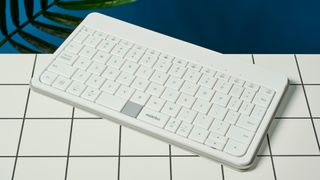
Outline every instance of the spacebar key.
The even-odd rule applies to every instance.
[[[153,125],[158,127],[163,128],[168,120],[169,118],[170,117],[166,115],[149,109],[147,108],[142,108],[144,109],[140,112],[138,117],[136,118],[138,119]]]
[[[103,93],[97,98],[96,103],[98,104],[106,107],[117,111],[121,111],[125,104],[126,104],[127,100],[110,94],[106,93]]]

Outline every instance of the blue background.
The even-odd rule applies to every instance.
[[[320,53],[320,1],[312,0],[284,0],[280,1],[272,0],[264,1],[260,0],[245,0],[241,1],[227,0],[139,0],[131,4],[97,11],[170,36],[172,36],[217,51],[224,53]],[[47,40],[56,45],[62,44],[63,40],[44,33],[38,30],[31,25],[29,25],[24,29],[28,32]],[[54,12],[60,12],[83,17],[92,11],[75,11],[65,10],[55,6],[49,9]],[[8,42],[0,48],[0,52],[6,52],[13,53],[18,52]],[[31,46],[16,34],[13,39],[29,46]],[[9,32],[15,28],[9,18],[8,22]],[[54,23],[42,17],[38,17],[40,21],[54,24]],[[22,5],[21,22],[26,19],[24,13]],[[39,11],[40,7],[37,2],[35,11]],[[0,40],[4,38],[0,35]]]

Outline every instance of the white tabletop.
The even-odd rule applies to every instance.
[[[98,180],[102,179],[115,180],[193,180],[198,179],[205,180],[214,179],[237,180],[264,179],[293,180],[297,179],[320,180],[320,153],[319,149],[320,127],[320,55],[232,55],[236,61],[255,64],[286,73],[292,81],[285,98],[278,111],[277,115],[258,155],[257,167],[249,171],[243,172],[236,171],[212,161],[203,158],[150,137],[113,123],[36,93],[30,90],[28,84],[34,70],[47,63],[48,55],[34,55],[0,55],[0,180],[89,180]]]

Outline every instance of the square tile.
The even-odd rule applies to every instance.
[[[19,155],[65,155],[67,154],[69,138],[71,122],[70,120],[33,120],[29,119],[25,121],[23,134],[21,143],[20,147],[20,151]]]
[[[319,169],[320,165],[320,157],[274,157],[274,162],[276,171],[277,179],[282,180],[319,180],[320,178],[320,173]]]
[[[197,155],[189,151],[179,147],[172,145],[171,146],[171,154],[174,155],[188,155],[186,156],[193,155]]]
[[[72,116],[72,108],[71,106],[61,102],[35,92],[31,91],[28,106],[27,112],[26,116],[31,118],[40,117],[38,118],[47,117],[52,117],[71,118]]]
[[[118,158],[111,157],[97,158],[90,158],[86,157],[76,158],[73,157],[69,159],[68,176],[67,180],[115,180],[117,179],[118,169]]]
[[[308,117],[310,116],[308,110],[307,105],[302,86],[289,86],[289,87],[281,102],[276,114],[276,117]]]
[[[95,115],[80,109],[76,108],[75,107],[74,117],[77,118],[89,118],[87,119],[92,118],[97,118],[99,117]]]
[[[169,146],[168,144],[149,136],[143,134],[138,132],[122,126],[121,145],[121,155],[168,155],[169,153]]]
[[[320,117],[320,85],[318,86],[305,86],[305,88],[309,104],[311,111],[313,117]]]
[[[201,180],[205,180],[222,179],[222,176],[221,165],[213,161],[204,158],[198,157],[176,157],[172,158],[172,179],[175,180],[194,180],[198,179]]]
[[[310,119],[282,119],[277,121],[276,126],[273,133],[269,134],[272,153],[274,155],[310,155],[319,154],[319,150],[317,144],[315,136]]]
[[[27,97],[29,88],[28,86],[0,86],[0,99],[1,99],[0,103],[0,107],[1,111],[0,112],[0,116],[1,118],[12,117],[19,118],[23,118],[24,114]]]
[[[63,180],[65,175],[66,163],[66,158],[19,158],[17,163],[14,180]]]
[[[319,69],[320,65],[320,55],[297,55],[297,57],[301,73],[303,80],[304,83],[315,83],[319,84],[320,82],[320,73]]]
[[[272,167],[271,158],[269,157],[257,157],[257,163],[255,167],[254,168],[247,171],[243,171],[243,172],[232,169],[228,167],[224,166],[224,171],[225,179],[230,180],[237,180],[242,179],[249,180],[266,179],[270,179],[268,180],[274,179],[274,175]]]
[[[1,172],[0,175],[0,179],[4,180],[8,180],[11,179],[13,171],[14,164],[15,160],[15,158],[0,158],[0,168]]]
[[[54,56],[51,54],[38,54],[37,57],[36,65],[35,67],[35,71],[34,69],[35,73],[36,73],[43,70],[51,61],[53,59],[50,59]]]
[[[120,180],[169,180],[170,178],[169,158],[157,157],[129,157],[125,158],[121,158],[120,169]]]
[[[0,120],[0,156],[15,156],[16,154],[18,144],[21,128],[22,120]]]
[[[255,63],[260,66],[267,68],[276,72],[283,73],[289,77],[290,83],[301,83],[300,80],[299,73],[296,64],[295,60],[294,55],[285,55],[287,54],[279,55],[270,55],[256,54],[258,55],[254,55]]]
[[[84,120],[74,120],[72,136],[70,155],[118,155],[119,143],[119,125],[113,123],[107,120],[100,120],[88,119]]]
[[[31,76],[33,68],[34,61],[35,59],[35,55],[31,54],[0,54],[0,60],[1,58],[0,65],[0,83],[16,84],[25,83],[29,83]]]
[[[318,139],[320,142],[320,119],[314,119],[314,123],[317,134]]]

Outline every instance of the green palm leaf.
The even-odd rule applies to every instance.
[[[90,10],[114,7],[133,2],[136,0],[64,0],[55,0],[51,3],[47,0],[40,0],[41,11],[35,12],[35,5],[34,0],[4,0],[0,0],[0,27],[1,33],[6,37],[0,41],[0,48],[4,43],[8,42],[17,50],[24,53],[34,53],[39,52],[52,53],[57,47],[41,37],[37,34],[27,32],[24,28],[28,25],[31,25],[44,33],[45,33],[58,38],[65,38],[72,32],[74,27],[78,25],[83,20],[81,18],[64,13],[61,13],[49,11],[50,8],[54,6],[67,10]],[[25,9],[27,20],[26,22],[21,22],[20,15],[21,17],[19,3],[23,3]],[[15,29],[8,33],[7,20],[7,15],[10,15]],[[29,47],[12,39],[16,34],[26,41]],[[56,24],[51,24],[42,22],[37,19],[40,15]],[[10,8],[6,9],[6,5],[7,1],[10,3]],[[10,9],[10,13],[5,13]]]

